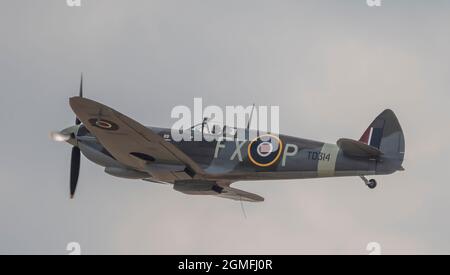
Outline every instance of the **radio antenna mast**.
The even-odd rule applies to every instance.
[[[251,113],[250,114],[250,115],[247,126],[247,130],[249,130],[251,121],[252,121],[252,119],[255,107],[255,104],[253,104]]]

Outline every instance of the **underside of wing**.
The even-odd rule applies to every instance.
[[[89,99],[78,97],[70,98],[70,105],[77,116],[88,129],[109,152],[121,163],[129,167],[152,174],[156,174],[162,171],[167,171],[173,174],[174,179],[180,179],[192,178],[196,175],[200,175],[204,173],[197,163],[196,163],[174,145],[166,141],[160,136],[134,120],[120,113],[109,107]],[[185,173],[177,173],[181,171],[185,171]]]
[[[230,183],[217,183],[216,181],[198,180],[182,180],[174,182],[174,189],[180,192],[191,195],[212,195],[220,197],[239,201],[256,202],[260,202],[264,201],[264,198],[258,195],[251,193],[238,189],[230,187]]]
[[[256,194],[248,192],[238,189],[230,187],[224,187],[224,188],[221,193],[216,196],[220,197],[239,201],[256,202],[263,202],[264,198]]]

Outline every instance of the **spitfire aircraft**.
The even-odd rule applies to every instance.
[[[343,138],[333,144],[293,137],[285,135],[261,134],[252,140],[220,139],[213,141],[202,141],[187,140],[176,142],[171,140],[171,128],[146,127],[134,120],[105,105],[83,97],[83,80],[81,79],[80,96],[70,98],[70,105],[76,116],[75,125],[51,134],[53,140],[66,142],[72,145],[70,180],[70,197],[74,196],[79,176],[81,151],[86,158],[103,167],[106,173],[118,177],[172,185],[174,190],[191,195],[211,195],[240,201],[259,202],[265,200],[261,196],[230,187],[232,183],[239,181],[278,180],[354,176],[360,177],[369,188],[374,189],[378,183],[373,179],[366,179],[370,175],[385,175],[404,170],[402,166],[405,149],[404,134],[394,113],[390,110],[383,111],[370,125],[359,140]],[[188,131],[202,131],[202,136],[218,133],[204,133],[203,123],[200,129],[193,127]],[[220,135],[226,132],[225,126]]]

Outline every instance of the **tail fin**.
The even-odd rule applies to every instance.
[[[400,163],[399,164],[400,168],[404,158],[405,146],[404,134],[396,116],[392,110],[387,109],[380,114],[370,125],[361,137],[359,141],[379,149],[385,157]]]

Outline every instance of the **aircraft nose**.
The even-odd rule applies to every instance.
[[[53,141],[60,142],[64,142],[69,140],[70,139],[70,135],[66,135],[61,132],[54,132],[54,131],[50,133],[50,137]]]
[[[71,126],[64,129],[58,132],[51,132],[50,134],[50,138],[55,141],[60,142],[65,142],[72,143],[70,144],[76,143],[76,135],[80,126],[78,125],[74,125],[76,126]]]

